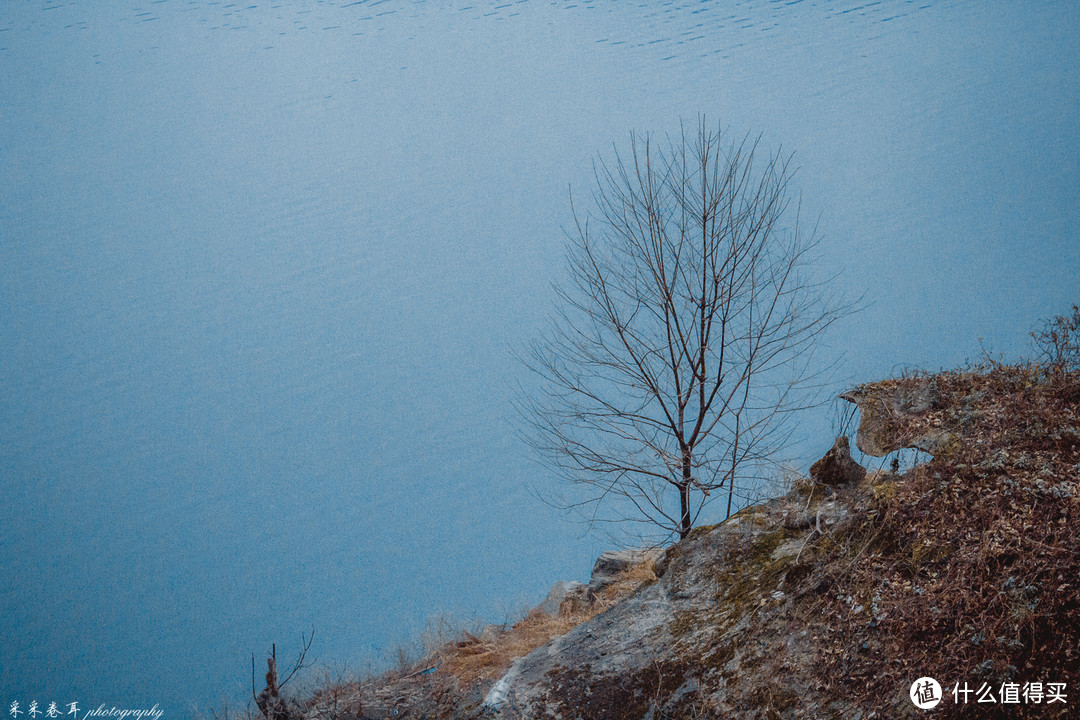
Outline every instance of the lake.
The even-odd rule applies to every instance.
[[[387,662],[434,617],[500,622],[541,599],[554,580],[584,577],[608,539],[537,501],[530,488],[550,483],[514,432],[513,389],[530,379],[512,354],[542,328],[563,263],[563,229],[571,223],[569,196],[589,197],[593,159],[640,130],[666,134],[699,117],[795,154],[804,215],[818,219],[823,265],[872,303],[837,327],[828,349],[844,353],[843,380],[874,380],[912,366],[934,369],[990,353],[1024,354],[1032,324],[1080,300],[1080,4],[1052,3],[821,0],[623,3],[608,0],[468,2],[405,0],[229,3],[188,0],[101,3],[11,0],[0,12],[0,701],[161,708],[171,718],[250,698],[251,654],[261,667],[272,642],[288,658],[311,629],[318,665],[351,673]],[[797,454],[804,468],[832,442],[825,414],[810,421]]]

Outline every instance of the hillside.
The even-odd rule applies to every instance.
[[[944,697],[934,717],[1076,718],[1080,675],[1080,384],[1069,374],[1050,380],[1036,367],[991,365],[968,370],[906,377],[862,386],[842,396],[860,408],[859,448],[879,457],[901,448],[920,448],[931,458],[902,473],[882,467],[865,470],[851,460],[844,437],[786,495],[744,510],[718,526],[696,528],[690,537],[661,552],[599,561],[590,586],[561,584],[547,602],[512,628],[491,628],[448,644],[413,668],[359,683],[326,688],[294,707],[310,718],[600,718],[629,720],[671,718],[898,718],[922,716],[908,697],[912,682],[925,675],[939,680]]]

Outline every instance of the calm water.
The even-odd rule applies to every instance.
[[[526,485],[545,482],[512,433],[511,387],[527,379],[509,353],[540,327],[560,265],[568,186],[588,191],[591,158],[636,130],[670,131],[699,113],[797,153],[805,209],[821,219],[825,260],[875,302],[833,336],[848,378],[873,379],[908,363],[933,368],[979,355],[979,340],[997,352],[1022,353],[1031,323],[1080,298],[1080,7],[1073,3],[837,2],[423,2],[51,2],[11,0],[0,9],[0,700],[162,707],[171,718],[247,695],[251,652],[294,653],[300,632],[315,627],[314,654],[323,665],[356,667],[386,657],[438,613],[500,621],[562,577],[583,577],[605,542],[532,499]],[[824,420],[809,436],[822,450],[831,443]]]

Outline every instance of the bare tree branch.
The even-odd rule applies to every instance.
[[[792,206],[789,187],[794,168],[791,154],[761,155],[759,139],[747,137],[731,143],[721,130],[710,130],[703,121],[662,144],[647,135],[631,135],[628,153],[594,163],[593,209],[583,217],[570,199],[575,224],[568,236],[568,280],[555,289],[559,305],[548,333],[529,347],[523,359],[542,381],[540,395],[518,402],[530,428],[529,440],[544,461],[563,478],[587,489],[585,499],[571,506],[593,506],[592,520],[603,523],[603,505],[620,521],[641,519],[684,538],[710,502],[723,495],[729,515],[741,494],[767,474],[774,456],[789,436],[791,414],[812,404],[821,378],[813,357],[820,334],[853,308],[808,271],[818,233],[802,231],[799,204]]]

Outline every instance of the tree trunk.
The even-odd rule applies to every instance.
[[[679,485],[681,512],[679,530],[680,539],[685,539],[691,530],[690,503],[690,489],[692,478],[692,456],[689,450],[683,452],[682,469],[682,481]]]

